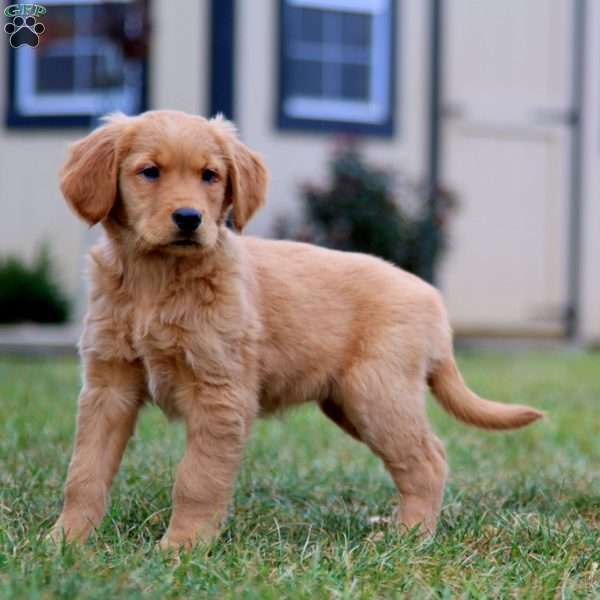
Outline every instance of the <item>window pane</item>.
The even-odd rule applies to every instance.
[[[323,42],[323,10],[302,8],[297,10],[300,13],[299,18],[299,38],[303,41],[319,43]]]
[[[124,70],[121,63],[114,60],[110,60],[108,54],[100,53],[91,57],[91,71],[90,88],[97,89],[120,87],[124,84]]]
[[[36,66],[36,91],[46,93],[85,92],[107,90],[121,87],[125,80],[126,65],[124,28],[126,21],[126,6],[122,3],[101,5],[54,6],[47,12],[46,31],[35,54]]]
[[[46,28],[44,35],[40,39],[40,44],[38,49],[43,49],[46,44],[58,39],[71,38],[74,34],[74,12],[75,8],[72,6],[52,5],[51,9],[43,16],[43,22]]]
[[[290,76],[291,88],[290,90],[292,95],[319,97],[323,96],[323,78],[322,76],[323,66],[322,62],[301,60],[289,61],[289,66],[291,70],[291,78]]]
[[[359,65],[345,64],[341,66],[341,94],[344,99],[359,100],[368,101],[370,96],[370,68],[366,65]]]
[[[371,43],[371,36],[372,16],[363,14],[344,13],[342,19],[342,43],[347,46],[358,46],[362,48],[368,48]]]
[[[307,97],[320,97],[332,100],[339,99],[368,101],[370,88],[369,73],[372,15],[332,10],[297,7],[290,7],[287,20],[290,31],[288,43],[290,94]]]
[[[14,108],[8,118],[18,126],[22,123],[64,123],[70,125],[87,124],[92,116],[117,110],[132,114],[145,109],[145,86],[149,17],[147,9],[148,0],[113,0],[109,2],[61,0],[51,4],[43,19],[45,30],[36,48],[16,52],[12,94]]]
[[[281,124],[284,128],[302,122],[331,122],[331,128],[362,124],[379,128],[387,133],[392,121],[391,89],[392,41],[394,26],[394,0],[385,0],[373,4],[346,2],[335,3],[295,0],[283,0],[281,75],[282,91],[280,107]]]
[[[42,93],[55,92],[66,93],[74,91],[74,58],[71,56],[51,57],[39,56],[37,63],[35,87],[37,92]]]

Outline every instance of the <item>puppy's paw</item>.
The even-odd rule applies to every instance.
[[[63,527],[57,528],[56,525],[44,536],[44,542],[58,546],[61,545],[65,538],[64,530],[61,528]]]
[[[170,554],[179,554],[180,551],[189,551],[193,546],[195,541],[191,538],[186,538],[176,539],[172,536],[165,534],[157,546],[162,552]]]
[[[184,551],[188,551],[193,548],[207,546],[213,541],[218,533],[218,529],[212,527],[208,527],[195,532],[187,530],[173,531],[169,529],[164,535],[158,545],[161,551],[170,553]]]
[[[78,526],[65,526],[65,519],[60,517],[47,535],[45,539],[50,542],[59,545],[64,542],[69,543],[85,543],[92,527],[88,522],[82,523]]]
[[[62,518],[59,518],[45,537],[45,541],[51,543],[58,545],[61,545],[64,541],[68,541],[67,534],[65,530]]]

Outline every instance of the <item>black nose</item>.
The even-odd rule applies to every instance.
[[[172,213],[172,218],[174,222],[180,230],[186,233],[191,233],[195,231],[201,223],[202,219],[202,215],[197,210],[190,208],[180,208]]]

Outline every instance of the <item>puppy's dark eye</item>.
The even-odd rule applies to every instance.
[[[203,181],[207,183],[211,183],[217,180],[218,176],[216,172],[212,170],[208,169],[204,169],[201,176]]]
[[[154,166],[150,167],[148,167],[142,170],[140,173],[142,176],[149,180],[154,180],[158,179],[160,175],[160,171],[158,167]]]

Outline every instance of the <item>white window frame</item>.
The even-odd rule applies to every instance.
[[[369,14],[372,18],[370,64],[369,101],[363,101],[336,99],[321,99],[308,96],[289,96],[283,99],[282,109],[285,116],[294,119],[303,119],[345,122],[373,125],[380,125],[388,119],[390,111],[390,84],[389,71],[390,50],[392,42],[390,28],[387,19],[392,16],[391,3],[395,0],[285,0],[286,4],[291,7],[344,11]]]
[[[40,93],[35,91],[35,84],[37,77],[37,62],[35,58],[36,49],[24,45],[15,56],[17,70],[15,107],[23,117],[58,117],[82,115],[100,115],[110,110],[121,110],[127,113],[134,112],[138,103],[139,91],[134,83],[141,80],[140,66],[127,65],[125,72],[125,83],[123,87],[115,90],[93,92],[55,93]],[[84,55],[105,54],[109,47],[102,49],[107,43],[100,37],[76,37],[56,46],[54,50],[56,55],[80,56]],[[44,6],[86,6],[110,3],[117,4],[128,4],[132,0],[58,0],[44,0]]]

